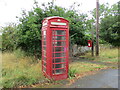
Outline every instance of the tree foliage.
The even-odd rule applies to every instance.
[[[16,39],[17,35],[16,37],[17,26],[13,23],[10,23],[8,26],[4,27],[1,29],[2,33],[2,50],[7,51],[5,50],[13,51],[16,45]]]
[[[113,4],[111,8],[108,8],[108,12],[106,13],[110,13],[105,16],[103,16],[105,17],[101,19],[100,30],[100,38],[101,38],[107,42],[115,46],[120,46],[120,42],[119,44],[120,38],[120,21],[118,19],[118,4],[114,4],[114,6]]]
[[[41,32],[42,20],[47,17],[54,16],[58,16],[63,17],[68,20],[69,20],[70,24],[69,23],[70,29],[70,37],[71,43],[74,43],[82,45],[86,45],[87,43],[87,37],[85,35],[85,31],[86,29],[85,24],[87,15],[80,13],[76,10],[75,9],[75,5],[80,6],[75,3],[69,8],[71,9],[67,9],[54,5],[54,3],[50,2],[47,4],[42,4],[42,7],[39,7],[37,2],[35,2],[35,6],[33,7],[31,11],[26,12],[24,9],[22,12],[22,17],[19,17],[20,24],[17,25],[11,24],[5,27],[3,27],[2,38],[3,38],[2,47],[3,50],[8,50],[13,51],[15,49],[19,48],[23,50],[29,55],[33,55],[37,57],[40,57],[41,51]]]
[[[107,3],[105,4],[103,4],[99,5],[99,12],[100,24],[100,28],[99,26],[100,30],[100,43],[109,43],[115,46],[120,46],[119,42],[118,42],[120,39],[119,37],[120,35],[119,36],[120,31],[119,33],[120,27],[119,28],[120,24],[120,23],[118,19],[119,18],[118,11],[119,9],[118,4],[120,3],[117,3],[113,5],[110,7],[111,6]],[[92,11],[91,12],[94,22],[95,24],[96,14],[96,8]],[[95,25],[91,26],[94,27],[94,26]]]
[[[70,21],[70,30],[71,42],[74,43],[83,45],[87,44],[86,41],[87,41],[87,37],[85,37],[85,28],[84,24],[86,16],[85,14],[78,14],[78,12],[76,10],[72,9],[66,9],[52,4],[54,3],[51,2],[47,4],[42,4],[42,8],[41,6],[40,8],[36,2],[35,7],[33,7],[33,10],[32,10],[27,13],[24,10],[22,16],[23,17],[19,18],[19,19],[21,23],[18,27],[19,27],[18,35],[19,37],[17,41],[17,47],[21,48],[22,49],[32,55],[34,54],[35,55],[40,55],[41,51],[41,28],[42,20],[47,17],[54,16],[58,16],[63,17],[68,20]]]
[[[32,10],[27,12],[24,10],[22,11],[22,15],[19,19],[20,24],[17,25],[17,26],[14,24],[10,24],[10,25],[3,28],[2,38],[3,40],[2,44],[2,48],[5,50],[11,50],[11,51],[15,49],[20,48],[25,51],[28,55],[33,55],[37,57],[37,58],[41,56],[41,36],[42,20],[47,17],[54,16],[59,16],[69,20],[70,32],[70,41],[72,44],[87,45],[87,40],[90,39],[91,39],[91,30],[94,29],[95,29],[95,15],[96,9],[95,9],[92,11],[91,12],[93,16],[93,18],[92,19],[88,19],[88,15],[86,14],[81,13],[74,7],[80,7],[80,5],[75,3],[68,9],[57,6],[52,2],[50,2],[46,4],[42,3],[41,8],[35,0],[34,5],[35,5],[32,9]],[[105,41],[113,45],[118,46],[119,46],[119,44],[118,42],[120,38],[120,23],[118,20],[118,13],[116,13],[118,10],[117,4],[115,4],[110,7],[109,8],[109,4],[103,4],[101,5],[100,6],[100,39],[101,41]],[[95,38],[95,35],[94,36]]]

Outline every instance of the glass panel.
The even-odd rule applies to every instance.
[[[65,35],[65,33],[66,35],[65,30],[55,30],[55,35]]]
[[[65,62],[65,58],[55,58],[54,60],[53,58],[53,63],[56,63]]]
[[[43,69],[46,73],[46,68],[44,67],[43,68]]]
[[[46,57],[43,57],[43,60],[46,61]]]
[[[65,64],[53,64],[53,68],[64,68],[65,66]]]
[[[46,68],[46,63],[44,61],[43,63],[45,64],[43,64]]]
[[[46,47],[44,45],[43,49],[46,51]]]
[[[65,57],[65,53],[53,53],[53,57]]]
[[[55,74],[55,70],[52,70],[52,73]]]
[[[65,70],[63,69],[58,69],[60,70],[55,70],[55,74],[61,74],[65,73]]]
[[[44,40],[46,40],[46,36],[44,34],[43,39]]]
[[[65,46],[65,42],[57,42],[57,45],[55,46]]]
[[[57,52],[57,53],[53,53],[53,57],[65,57],[66,55],[66,53],[65,52],[61,53],[58,53],[59,52],[67,50],[65,49],[66,43],[65,41],[57,41],[58,40],[66,40],[66,35],[65,37],[66,31],[64,30],[53,30],[52,35],[53,35],[52,40],[53,38],[53,44],[52,42],[53,46],[53,52]],[[53,69],[58,68],[65,68],[66,63],[65,65],[65,63],[59,64],[54,64],[55,63],[65,62],[66,60],[66,58],[53,58],[53,64],[52,68],[53,66]],[[61,74],[65,73],[65,70],[64,69],[60,69],[58,70],[53,70],[53,74]],[[59,36],[54,36],[54,35],[58,35]],[[64,35],[65,36],[60,36],[60,35]],[[59,47],[60,46],[64,46],[63,47]],[[58,47],[54,47],[57,46],[58,46]],[[54,41],[55,39],[56,41]]]
[[[55,52],[64,51],[64,47],[55,47]]]
[[[43,41],[43,45],[46,45],[46,41]]]
[[[46,35],[46,31],[43,31],[43,35]]]
[[[46,56],[46,51],[43,51],[43,55]]]
[[[53,40],[65,40],[66,39],[65,36],[53,36]]]
[[[60,53],[53,53],[53,57],[60,57],[61,56]]]
[[[65,46],[65,42],[53,42],[53,46]]]

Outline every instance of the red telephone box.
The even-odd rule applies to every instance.
[[[92,40],[88,40],[88,47],[92,47]]]
[[[45,76],[50,79],[59,80],[66,79],[68,76],[68,65],[69,49],[69,21],[61,17],[57,17],[55,16],[53,17],[49,17],[44,19],[42,23],[42,71]]]

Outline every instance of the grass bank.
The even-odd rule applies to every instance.
[[[69,78],[65,80],[48,82],[47,83],[39,84],[41,82],[47,80],[42,74],[41,67],[41,61],[39,62],[33,61],[35,60],[31,58],[33,57],[27,57],[23,54],[25,53],[19,50],[12,53],[7,52],[2,54],[2,78],[0,78],[0,81],[2,81],[1,85],[6,88],[9,88],[23,86],[27,86],[27,85],[35,88],[57,88],[62,86],[66,81],[67,80],[70,84],[75,78],[79,78],[82,74],[84,77],[84,74],[89,74],[86,72],[91,72],[97,70],[105,68],[107,68],[107,66],[106,65],[91,63],[93,62],[83,62],[79,60],[74,62],[71,62],[69,66]],[[82,56],[86,58],[90,61],[96,61],[108,63],[112,63],[117,64],[118,60],[118,49],[116,48],[112,49],[105,49],[100,50],[100,56],[98,57],[91,57],[91,53],[90,52],[88,53],[84,56]]]
[[[3,53],[2,56],[2,86],[6,88],[16,87],[20,86],[31,85],[37,83],[41,80],[44,80],[45,79],[43,75],[42,76],[41,67],[41,62],[37,63],[32,61],[34,60],[30,57],[20,57],[20,52],[17,56],[15,53],[11,53],[7,52],[9,53]]]
[[[118,64],[118,48],[110,48],[112,49],[108,48],[103,48],[105,49],[100,49],[100,53],[99,56],[95,57],[97,56],[92,57],[91,54],[91,52],[88,53],[83,57],[88,58],[88,60],[90,60],[102,62],[109,63]]]

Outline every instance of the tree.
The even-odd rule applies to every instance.
[[[115,46],[120,46],[120,43],[117,41],[120,41],[120,36],[119,38],[120,34],[120,21],[118,21],[118,12],[117,14],[118,9],[117,4],[112,5],[112,8],[109,9],[110,13],[104,17],[101,21],[100,28],[101,26],[100,33],[100,37],[107,42]]]
[[[29,55],[40,55],[41,51],[41,34],[42,20],[47,17],[54,16],[58,16],[63,17],[68,20],[70,21],[70,36],[72,36],[71,41],[73,43],[79,44],[82,45],[88,44],[86,43],[87,41],[87,37],[85,35],[85,27],[84,23],[86,19],[84,18],[88,17],[84,14],[80,14],[75,10],[74,9],[74,8],[66,10],[68,9],[66,9],[52,4],[54,3],[50,2],[47,4],[42,4],[42,7],[39,7],[37,2],[36,4],[35,2],[35,7],[32,8],[34,9],[28,12],[28,13],[23,10],[23,13],[21,18],[19,18],[19,21],[22,23],[18,25],[18,30],[19,28],[18,33],[17,31],[19,37],[17,41],[17,47],[21,48],[22,49],[27,52],[28,52]]]
[[[119,23],[118,19],[118,12],[119,8],[118,10],[118,5],[117,3],[113,5],[110,7],[111,6],[107,3],[105,4],[103,4],[99,6],[100,23],[100,43],[109,43],[115,46],[119,46],[118,41],[120,39],[119,36],[119,32],[120,26],[119,28],[120,24],[119,26],[120,21]],[[96,12],[96,7],[92,12],[91,10],[92,17],[94,20],[95,22],[96,14],[95,16]]]
[[[7,51],[13,51],[15,47],[16,41],[16,36],[17,38],[16,33],[17,29],[16,24],[12,23],[11,22],[8,26],[4,27],[3,27],[1,31],[2,31],[2,50]]]
[[[41,47],[41,40],[40,42],[41,38],[41,32],[40,30],[43,18],[43,13],[42,9],[38,8],[35,8],[34,11],[30,11],[29,10],[28,15],[25,13],[24,13],[22,18],[20,18],[21,25],[20,23],[18,27],[19,28],[18,35],[19,37],[17,41],[17,47],[20,48],[28,53],[28,55],[35,55],[36,57],[40,57],[41,50],[40,45]]]

